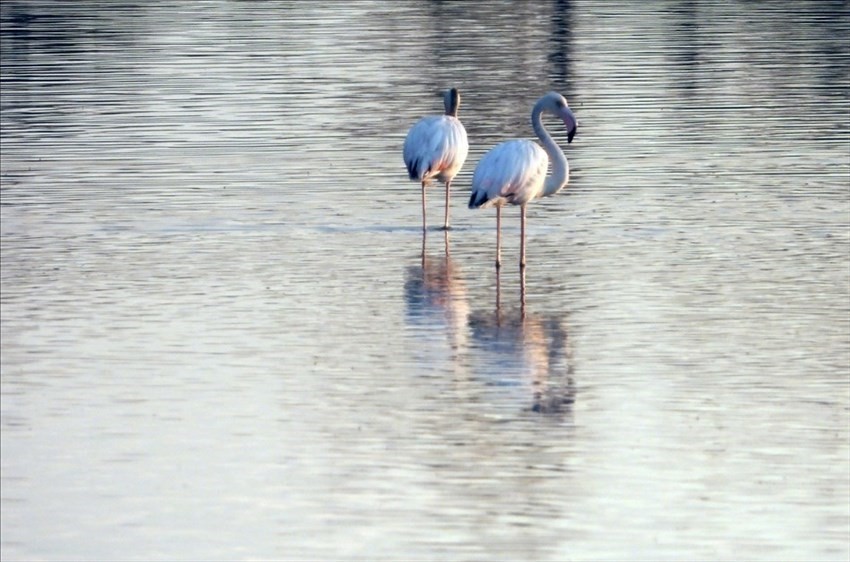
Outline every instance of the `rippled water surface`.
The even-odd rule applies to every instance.
[[[345,560],[847,560],[850,555],[850,19],[848,2],[530,2],[29,2],[1,3],[2,119],[2,507],[0,547],[3,560],[232,560],[236,559]],[[518,209],[503,212],[503,269],[496,278],[494,212],[466,208],[472,172],[483,152],[506,137],[530,137],[529,110],[535,99],[552,88],[566,95],[581,124],[575,140],[547,121],[571,162],[572,178],[566,191],[529,206],[528,263],[524,292],[518,275]],[[406,176],[400,149],[407,130],[420,116],[441,111],[435,90],[458,86],[471,149],[451,195],[453,231],[442,233],[442,186],[429,191],[427,237],[421,235],[420,191]]]

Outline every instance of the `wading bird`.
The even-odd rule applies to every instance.
[[[449,229],[449,198],[451,181],[460,170],[467,156],[468,150],[468,142],[465,128],[457,116],[460,103],[460,96],[457,89],[453,88],[444,92],[445,115],[427,116],[422,118],[410,129],[404,143],[403,156],[410,179],[421,182],[422,192],[422,216],[423,232],[426,228],[426,188],[432,180],[442,181],[446,188],[444,229]]]
[[[547,113],[562,119],[566,127],[568,143],[572,141],[577,129],[577,122],[564,97],[556,92],[550,92],[539,99],[533,107],[531,114],[532,127],[544,148],[529,140],[517,139],[506,141],[494,147],[482,157],[474,172],[469,208],[496,206],[497,245],[496,250],[496,268],[501,267],[500,248],[500,221],[501,207],[506,204],[521,205],[521,231],[520,268],[523,272],[526,264],[525,242],[526,206],[532,200],[554,194],[567,184],[569,177],[569,165],[564,153],[542,125],[541,113]],[[552,174],[546,178],[548,164],[552,161]]]

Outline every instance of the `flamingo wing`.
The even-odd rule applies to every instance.
[[[468,143],[465,128],[457,118],[445,116],[430,116],[420,119],[410,130],[404,142],[403,157],[411,180],[423,181],[435,177],[445,180],[451,180],[460,169],[465,161],[468,151]]]
[[[511,140],[502,143],[490,150],[481,160],[474,171],[472,185],[472,192],[469,204],[469,208],[486,207],[508,203],[523,204],[539,196],[542,191],[549,162],[546,152],[536,143],[526,140]]]

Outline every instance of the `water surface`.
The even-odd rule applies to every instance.
[[[143,5],[16,1],[0,4],[2,243],[2,508],[0,546],[3,560],[188,560],[201,559],[846,560],[850,554],[850,320],[850,16],[846,2],[811,2],[789,8],[773,3],[656,2],[615,4],[579,1],[462,3],[150,2]],[[503,212],[503,270],[496,278],[494,213],[465,209],[472,170],[487,148],[506,138],[531,136],[528,113],[535,99],[552,88],[566,95],[581,124],[572,145],[555,123],[546,122],[569,157],[572,173],[567,191],[529,206],[529,248],[523,307],[518,270],[518,210]],[[471,149],[452,196],[452,232],[443,234],[441,187],[430,191],[428,236],[421,236],[419,189],[406,179],[400,144],[413,121],[441,109],[436,88],[458,86]]]

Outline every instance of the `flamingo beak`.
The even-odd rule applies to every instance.
[[[565,107],[562,112],[561,116],[566,127],[568,135],[567,137],[568,143],[571,143],[576,133],[577,129],[577,120],[572,112],[569,107]]]

